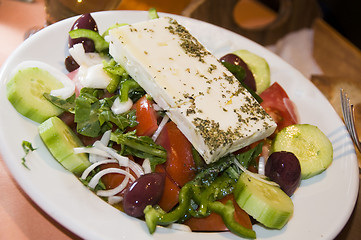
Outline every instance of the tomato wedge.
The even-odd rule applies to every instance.
[[[122,183],[125,177],[123,174],[114,173],[111,173],[104,175],[101,179],[107,189],[112,189],[116,187]],[[100,167],[101,171],[102,170],[109,168],[121,168],[118,163],[109,163],[105,164],[102,164]],[[136,174],[131,170],[130,169],[130,173],[136,178],[137,178]],[[132,183],[130,180],[126,188],[130,186]],[[122,193],[117,194],[120,195],[122,195]]]
[[[159,200],[158,204],[164,211],[168,212],[177,204],[179,200],[178,198],[180,189],[176,183],[167,175],[166,176],[163,194],[160,201]],[[162,165],[157,165],[155,169],[156,172],[165,172],[164,166]]]
[[[215,213],[211,213],[210,215],[204,218],[191,218],[184,223],[189,226],[192,230],[193,231],[226,231],[228,230],[223,221],[220,215],[219,215]],[[236,221],[241,225],[247,228],[252,229],[252,224],[249,215],[243,210],[239,207],[234,198],[233,194],[230,194],[219,201],[223,203],[224,205],[228,200],[232,200],[235,208],[235,212],[234,216]]]
[[[174,122],[168,122],[165,126],[157,139],[157,143],[166,149],[167,153],[167,160],[164,164],[165,169],[168,175],[181,187],[185,185],[188,181],[192,180],[195,176],[195,165],[192,153],[192,146],[188,139],[183,135]]]
[[[282,129],[287,126],[295,124],[298,122],[298,118],[293,102],[289,98],[287,94],[283,88],[276,82],[263,92],[262,92],[260,96],[264,101],[260,104],[265,110],[273,119],[277,123],[277,127],[276,132],[280,131]]]
[[[157,120],[157,114],[153,107],[153,101],[149,100],[146,96],[144,96],[138,100],[135,104],[134,107],[136,110],[136,118],[139,124],[135,127],[136,131],[137,136],[150,136],[155,132],[158,127]]]

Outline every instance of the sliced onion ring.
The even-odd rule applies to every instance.
[[[129,166],[129,158],[122,156],[119,154],[113,149],[108,147],[101,142],[100,141],[96,141],[94,144],[94,147],[99,149],[102,150],[110,155],[114,158],[118,160],[120,166]]]
[[[150,173],[152,172],[151,169],[150,161],[147,157],[146,160],[145,158],[142,165],[143,171],[144,169],[144,174]]]
[[[138,164],[135,162],[130,160],[129,163],[128,167],[136,174],[138,178],[142,175],[144,174],[143,168]]]
[[[80,65],[91,66],[102,63],[102,62],[104,59],[97,53],[86,53],[82,43],[78,43],[78,44],[73,45],[73,47],[69,49],[69,52],[70,54],[76,62]]]
[[[111,130],[109,130],[105,132],[101,138],[100,141],[106,146],[108,145],[110,140],[111,134]]]
[[[266,176],[254,173],[248,170],[243,166],[236,160],[234,160],[235,165],[240,168],[243,172],[256,179],[264,183],[275,186],[279,187],[280,186],[276,183],[272,181],[266,180]]]
[[[80,178],[84,180],[88,177],[89,173],[93,170],[98,166],[103,164],[112,163],[117,163],[117,161],[112,159],[107,160],[101,161],[94,163],[88,167],[88,168],[84,170]]]
[[[98,183],[101,177],[102,177],[107,174],[112,173],[117,173],[122,174],[129,177],[132,181],[135,181],[135,179],[133,175],[132,175],[128,172],[122,169],[116,168],[108,168],[100,171],[96,174],[94,176],[91,180],[88,185],[88,187],[94,189]]]
[[[155,141],[156,141],[156,140],[158,137],[160,133],[161,132],[168,121],[169,120],[169,116],[167,115],[165,115],[159,125],[157,129],[152,136],[152,140]]]
[[[95,193],[99,196],[106,197],[110,197],[115,195],[119,193],[124,190],[127,186],[130,178],[127,174],[124,179],[121,184],[120,184],[116,187],[112,189],[106,190],[99,190]]]
[[[259,157],[258,171],[260,175],[265,175],[265,161],[264,157],[260,156],[262,157]]]
[[[75,147],[77,148],[73,148],[74,153],[78,154],[81,153],[86,153],[98,155],[104,157],[111,158],[112,156],[106,152],[97,148],[93,147]]]
[[[114,195],[116,196],[109,196],[108,199],[108,203],[112,205],[120,202],[124,199],[122,198],[124,197],[118,196]]]

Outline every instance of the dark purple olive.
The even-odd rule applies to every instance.
[[[80,29],[87,29],[92,30],[98,32],[98,28],[96,23],[91,14],[87,13],[82,15],[76,20],[71,28],[71,30]],[[76,44],[81,43],[83,44],[86,53],[87,52],[94,52],[95,50],[95,46],[93,41],[87,38],[81,38],[71,39],[69,36],[69,48]]]
[[[241,58],[234,54],[228,54],[220,58],[221,63],[222,62],[226,62],[239,66],[243,67],[245,69],[246,75],[244,82],[246,85],[254,91],[256,91],[256,83],[253,75],[248,66]]]
[[[153,205],[159,202],[162,196],[164,188],[165,180],[165,173],[158,173],[154,172],[147,174],[143,175],[136,180],[126,191],[124,195],[123,204],[123,208],[125,213],[131,216],[136,217],[140,217],[144,215],[143,211],[147,205]]]
[[[68,71],[71,72],[79,68],[79,66],[77,62],[76,62],[72,56],[68,56],[65,60],[65,66]]]
[[[280,152],[275,152],[270,155],[266,163],[265,170],[265,175],[275,182],[279,184],[281,189],[289,196],[293,195],[293,194],[298,187],[300,183],[301,179],[301,167],[298,158],[291,152],[282,151]]]
[[[91,15],[90,13],[85,13],[87,14],[82,14],[74,23],[71,29],[71,30],[78,29],[87,29],[92,30],[98,32],[98,28],[96,23],[94,19]]]

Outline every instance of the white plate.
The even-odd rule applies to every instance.
[[[17,64],[25,60],[39,60],[44,61],[64,71],[64,59],[67,54],[67,33],[76,18],[72,18],[55,24],[46,28],[25,41],[12,55],[3,66],[0,77],[0,107],[1,111],[0,126],[0,145],[3,158],[15,179],[28,195],[46,212],[64,226],[85,239],[195,239],[238,239],[235,235],[228,233],[186,233],[159,227],[154,235],[150,235],[144,222],[128,216],[112,207],[100,199],[87,189],[70,173],[64,170],[53,158],[42,143],[37,131],[37,124],[19,115],[6,99],[6,85],[7,77]],[[294,215],[288,224],[281,230],[270,230],[258,225],[254,227],[259,239],[330,239],[335,237],[346,223],[354,207],[357,196],[359,182],[357,160],[352,143],[342,122],[327,100],[308,80],[282,60],[261,46],[227,30],[200,21],[177,16],[173,16],[183,24],[210,50],[218,57],[238,49],[247,49],[264,57],[269,63],[271,70],[271,79],[280,83],[285,89],[298,108],[301,122],[317,125],[332,141],[334,149],[334,161],[326,172],[303,182],[292,198],[295,206]],[[147,20],[147,12],[115,11],[93,14],[101,32],[116,21],[122,23],[132,23]],[[21,163],[21,159],[24,155],[21,144],[24,139],[30,142],[38,149],[30,155],[27,161],[29,171]]]

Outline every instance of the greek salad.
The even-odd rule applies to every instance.
[[[99,33],[97,24],[90,14],[84,14],[76,20],[69,33],[69,55],[65,60],[67,75],[43,62],[29,61],[21,63],[7,84],[7,98],[19,113],[40,124],[38,129],[40,137],[53,156],[63,167],[77,176],[82,183],[102,199],[130,216],[145,220],[150,233],[154,232],[158,225],[166,226],[178,222],[183,230],[207,232],[214,231],[229,231],[243,238],[257,238],[252,226],[256,222],[269,228],[282,229],[292,217],[294,208],[291,197],[297,189],[301,181],[323,172],[332,163],[333,151],[330,141],[316,126],[299,122],[296,108],[281,85],[276,82],[271,84],[268,64],[262,57],[243,49],[225,55],[219,60],[253,96],[278,126],[273,134],[246,147],[227,154],[209,165],[166,113],[168,109],[162,109],[153,98],[109,53],[109,31],[128,25],[124,23],[116,23],[103,33]],[[148,12],[151,19],[158,18],[157,12],[153,9]],[[34,151],[32,144],[24,141],[24,149]],[[26,168],[26,157],[23,163]]]

